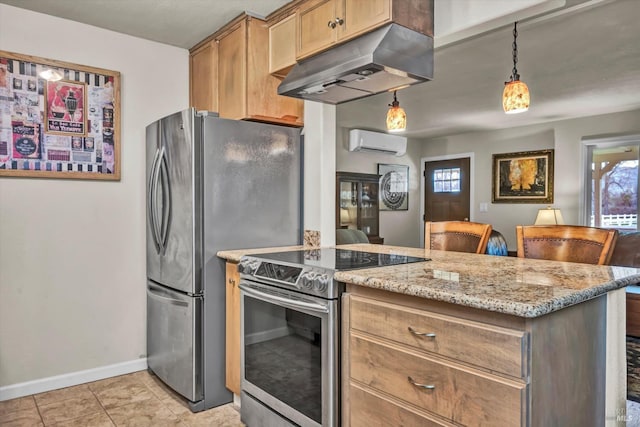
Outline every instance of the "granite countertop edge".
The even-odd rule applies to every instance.
[[[609,280],[581,289],[564,289],[563,294],[540,297],[538,301],[517,301],[517,297],[505,294],[505,298],[501,298],[501,294],[488,292],[480,295],[451,290],[410,278],[390,278],[388,267],[380,267],[372,269],[335,271],[334,279],[345,283],[458,305],[527,318],[533,318],[545,315],[605,294],[608,292],[628,286],[640,284],[640,270],[635,269],[626,276],[615,278],[609,277]],[[422,248],[409,248],[366,244],[341,245],[342,249],[367,250],[380,253],[401,254],[438,258],[438,251],[429,251]],[[243,255],[317,248],[299,245],[297,246],[275,247],[248,249],[224,250],[217,252],[217,256],[231,262],[239,263]],[[515,258],[507,261],[511,263],[520,262],[529,263],[529,268],[544,269],[546,265],[537,260],[524,261]],[[413,263],[413,267],[429,267],[429,263]],[[468,254],[458,254],[458,256],[468,256]],[[609,266],[605,268],[619,268]],[[491,260],[493,257],[484,259]],[[604,266],[594,268],[604,268]]]
[[[352,271],[335,272],[335,279],[350,284],[366,287],[438,301],[527,318],[536,318],[605,294],[610,291],[622,288],[628,285],[640,283],[640,274],[618,279],[585,289],[575,291],[570,294],[544,301],[538,304],[531,304],[502,300],[490,297],[479,297],[444,291],[421,285],[415,285],[408,283],[385,279],[360,276],[357,270]]]

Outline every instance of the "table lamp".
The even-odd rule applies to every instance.
[[[340,208],[340,221],[341,225],[350,223],[350,216],[349,212],[347,208]]]
[[[556,208],[548,207],[539,209],[534,225],[563,225],[564,221],[560,209]]]

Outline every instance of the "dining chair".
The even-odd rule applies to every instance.
[[[438,250],[462,252],[484,254],[486,250],[488,240],[492,230],[492,226],[488,224],[464,221],[447,221],[431,222],[427,221],[425,224],[425,247],[431,249]]]
[[[608,264],[614,250],[618,234],[617,230],[573,225],[534,225],[528,226],[516,225],[517,256],[521,258],[529,258],[603,265]]]

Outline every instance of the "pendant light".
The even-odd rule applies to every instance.
[[[517,20],[514,24],[513,35],[513,42],[512,46],[513,50],[513,67],[512,74],[509,81],[505,83],[503,94],[503,108],[505,113],[512,114],[524,112],[528,110],[530,102],[530,97],[529,90],[526,84],[522,82],[516,68],[518,51],[517,50]]]
[[[392,104],[389,104],[389,108],[386,119],[387,129],[390,132],[401,132],[406,130],[406,114],[403,108],[400,107],[396,95],[396,91],[394,91],[394,98]]]

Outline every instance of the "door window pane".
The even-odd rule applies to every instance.
[[[433,177],[434,188],[434,192],[442,193],[453,192],[460,192],[461,188],[461,175],[460,168],[450,168],[446,169],[440,169],[434,170]]]

